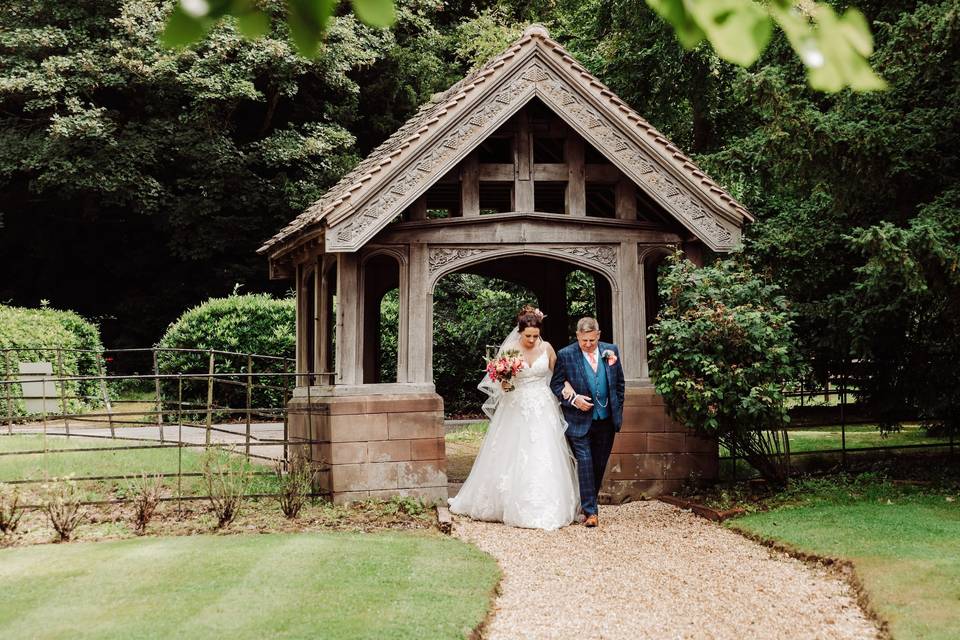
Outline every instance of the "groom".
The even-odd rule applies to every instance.
[[[577,462],[580,497],[585,527],[595,527],[598,523],[598,507],[597,498],[616,432],[620,432],[624,394],[624,378],[617,345],[601,342],[597,319],[586,317],[577,322],[577,342],[559,350],[551,382],[551,390],[561,401],[562,410],[567,423],[566,435]],[[572,398],[563,398],[564,381],[568,381],[576,393]]]

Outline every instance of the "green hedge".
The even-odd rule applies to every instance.
[[[293,358],[295,354],[295,299],[275,299],[266,294],[248,294],[211,299],[186,312],[169,327],[157,346],[161,348],[215,350]],[[167,352],[161,351],[157,354],[160,374],[174,373],[206,375],[209,369],[209,355],[201,353]],[[246,390],[242,387],[221,383],[214,383],[214,404],[219,407],[244,408],[246,404]],[[221,375],[246,372],[247,357],[214,354],[214,370],[221,378],[245,382],[245,377]],[[183,381],[183,402],[205,407],[207,395],[207,382],[201,379]],[[258,388],[254,390],[252,401],[253,407],[281,407],[283,399],[283,390]],[[254,357],[253,372],[260,373],[294,371],[293,363]],[[162,384],[164,399],[168,404],[176,401],[178,391],[175,381]],[[254,377],[254,384],[281,386],[294,381],[278,378]]]
[[[103,346],[97,326],[74,312],[48,308],[32,309],[0,305],[0,350],[26,348],[30,351],[0,351],[0,379],[16,378],[19,374],[19,362],[47,361],[52,363],[55,377],[59,372],[57,348],[61,350],[63,376],[98,376],[98,358],[102,356]],[[68,399],[66,412],[75,412],[87,406],[99,406],[99,382],[95,380],[79,382],[66,382],[64,391]],[[14,399],[14,416],[25,416],[26,412],[22,401],[17,400],[21,392],[19,386],[14,385],[11,395]],[[7,393],[4,387],[0,392],[0,413],[5,415],[7,411]]]

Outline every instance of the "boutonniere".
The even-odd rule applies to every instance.
[[[618,360],[617,356],[612,350],[608,349],[602,352],[601,357],[605,359],[608,366],[613,366]]]

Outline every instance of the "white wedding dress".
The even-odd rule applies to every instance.
[[[558,402],[548,386],[552,375],[545,350],[531,366],[523,368],[513,379],[514,390],[502,395],[470,474],[456,497],[449,500],[451,512],[480,520],[502,522],[511,526],[552,530],[568,525],[573,521],[579,508],[579,492],[574,460],[564,434],[566,426]]]

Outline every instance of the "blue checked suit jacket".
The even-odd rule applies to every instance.
[[[592,423],[592,411],[582,411],[573,406],[561,396],[564,380],[569,381],[578,394],[591,396],[591,388],[584,369],[585,363],[578,343],[575,342],[557,352],[557,360],[551,382],[551,390],[560,400],[563,413],[568,426],[566,432],[569,436],[585,436]],[[606,372],[610,399],[610,416],[616,431],[620,431],[622,420],[625,382],[618,347],[611,343],[600,342],[598,346],[599,355],[608,350],[614,351],[618,359],[614,366],[607,365],[606,360],[601,358],[598,365]]]

